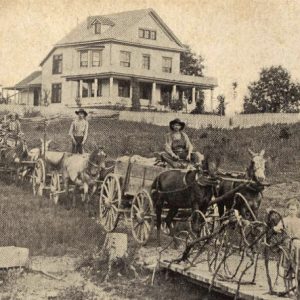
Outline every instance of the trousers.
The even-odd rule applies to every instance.
[[[83,143],[82,145],[83,140],[83,136],[74,136],[75,142],[77,143],[72,142],[72,153],[84,154],[83,153]]]

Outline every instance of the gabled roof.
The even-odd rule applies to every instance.
[[[123,41],[122,36],[128,28],[132,26],[149,14],[160,25],[162,29],[178,46],[178,51],[184,51],[185,47],[166,24],[163,21],[153,9],[149,8],[150,9],[145,9],[129,11],[106,15],[100,16],[89,16],[86,20],[82,22],[69,33],[62,39],[57,43],[47,56],[41,63],[41,66],[56,47],[91,42],[114,40],[112,41]],[[94,32],[88,29],[95,20],[99,20],[102,24],[107,25],[111,27],[100,34],[94,34]]]
[[[42,72],[40,71],[35,71],[25,78],[19,82],[14,86],[16,89],[21,88],[28,88],[29,86],[36,85],[40,85],[42,82],[42,78],[41,76]]]

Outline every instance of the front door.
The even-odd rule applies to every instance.
[[[161,99],[162,105],[167,106],[165,107],[169,106],[171,100],[172,90],[172,86],[162,85],[161,88]]]
[[[39,102],[40,96],[40,94],[39,89],[35,88],[34,91],[34,106],[39,106],[40,104],[40,100]]]

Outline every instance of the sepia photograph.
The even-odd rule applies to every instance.
[[[267,300],[300,299],[300,2],[296,0],[105,0],[0,0],[0,300],[183,300]]]

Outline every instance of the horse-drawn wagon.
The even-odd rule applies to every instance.
[[[166,166],[155,165],[154,159],[146,159],[139,156],[123,157],[117,160],[114,167],[114,171],[106,176],[101,187],[99,206],[100,215],[99,213],[100,223],[107,232],[113,231],[117,226],[120,218],[131,221],[131,229],[134,239],[141,244],[146,244],[152,231],[154,224],[156,215],[153,200],[152,186],[155,179],[161,174],[169,170]],[[177,217],[172,220],[173,224],[176,222],[186,222],[191,220],[191,208],[187,209],[180,209]],[[165,220],[169,210],[164,206],[162,216]],[[161,227],[167,233],[168,231],[165,222],[162,222]],[[177,170],[185,174],[187,169]],[[206,217],[202,213],[202,220]]]
[[[146,243],[150,236],[153,226],[154,209],[151,197],[151,184],[157,175],[166,170],[164,167],[149,165],[139,162],[133,162],[132,158],[124,158],[120,160],[117,160],[113,172],[107,175],[102,184],[100,195],[99,207],[100,215],[99,213],[100,223],[107,232],[113,231],[116,227],[121,216],[131,219],[132,232],[135,240],[142,244]]]
[[[28,150],[26,141],[21,136],[16,138],[11,135],[5,131],[0,131],[0,173],[3,174],[6,180],[10,180],[12,182],[18,183],[31,178],[33,170],[35,166],[35,162],[28,154]]]
[[[106,155],[101,148],[97,148],[92,153],[74,154],[68,152],[50,151],[47,150],[37,159],[33,173],[32,185],[34,194],[42,196],[44,191],[48,189],[50,200],[57,204],[62,194],[72,195],[73,199],[73,207],[75,205],[77,194],[81,195],[81,200],[86,203],[90,202],[90,197],[98,193],[104,177],[111,169],[109,161],[108,163],[108,167],[105,166],[105,161]]]

